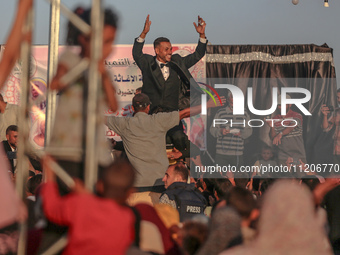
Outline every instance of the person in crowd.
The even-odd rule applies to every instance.
[[[215,179],[214,184],[214,195],[216,199],[216,201],[214,201],[212,197],[208,199],[211,201],[209,203],[213,205],[213,209],[218,206],[219,203],[222,203],[222,205],[225,205],[225,199],[228,193],[233,186],[232,182],[229,179],[225,178],[218,178],[220,179]]]
[[[203,191],[202,189],[202,194],[205,198],[209,204],[211,206],[209,197],[211,196],[214,199],[216,199],[214,193],[214,183],[212,179],[210,179],[208,174],[204,174],[202,179],[201,180]]]
[[[215,255],[219,254],[223,251],[232,247],[242,244],[241,219],[237,212],[232,208],[223,206],[225,207],[217,209],[212,216],[209,228],[208,236],[206,241],[196,254],[197,255]]]
[[[228,103],[226,107],[219,109],[215,115],[214,119],[226,119],[230,120],[227,124],[219,125],[214,126],[214,122],[210,127],[210,132],[213,137],[217,139],[216,149],[215,164],[221,166],[235,166],[238,168],[244,164],[244,160],[243,156],[244,150],[244,142],[252,133],[252,128],[248,125],[243,126],[243,124],[235,124],[231,125],[232,122],[237,123],[243,123],[243,119],[247,124],[250,118],[248,113],[246,111],[244,116],[240,115],[233,115],[233,97],[231,93],[228,93],[227,101]],[[233,174],[231,172],[227,172],[227,178],[233,178]]]
[[[271,127],[270,132],[270,136],[273,141],[273,145],[277,146],[278,152],[278,163],[281,165],[285,165],[285,163],[289,157],[293,157],[293,164],[300,165],[300,160],[305,163],[307,163],[306,156],[303,139],[303,122],[302,115],[292,110],[290,104],[286,104],[286,115],[281,115],[281,95],[278,98],[278,113],[271,119],[276,120],[272,123],[268,123]],[[284,124],[281,122],[285,119],[287,119]],[[290,99],[289,94],[285,98]]]
[[[328,221],[330,229],[329,233],[329,237],[333,250],[336,255],[340,254],[340,206],[339,202],[340,192],[340,186],[337,186],[325,195],[324,200],[323,198],[322,206],[326,209]]]
[[[135,220],[131,209],[126,206],[126,201],[129,195],[132,193],[135,176],[135,169],[126,161],[116,161],[106,168],[100,173],[101,177],[97,187],[102,196],[101,198],[87,191],[80,180],[76,181],[76,184],[72,193],[62,197],[59,194],[55,175],[51,168],[52,157],[47,156],[43,161],[44,170],[46,173],[46,182],[42,188],[41,194],[43,199],[43,206],[46,217],[50,220],[60,225],[69,226],[70,230],[68,233],[68,243],[63,254],[112,254],[113,250],[117,254],[124,254],[132,243],[134,239],[134,224]]]
[[[178,124],[179,120],[192,115],[200,113],[200,105],[179,111],[166,112],[148,115],[151,105],[149,97],[146,94],[142,93],[134,96],[132,104],[135,114],[133,117],[122,117],[108,116],[106,122],[107,126],[116,133],[120,135],[122,139],[126,154],[131,163],[137,169],[137,179],[135,185],[137,192],[131,197],[130,201],[131,205],[137,202],[146,202],[154,204],[158,202],[160,194],[164,191],[164,187],[162,180],[164,173],[168,167],[169,163],[166,151],[166,141],[165,137],[168,130]],[[211,99],[207,104],[209,108],[215,105]],[[175,159],[176,154],[170,154],[170,159]]]
[[[143,30],[139,37],[135,39],[132,52],[133,57],[143,76],[143,81],[142,92],[148,95],[152,103],[151,109],[151,113],[160,112],[168,112],[180,110],[190,107],[190,101],[193,102],[194,98],[198,99],[201,91],[196,83],[192,82],[191,87],[196,89],[190,92],[190,82],[194,80],[188,69],[193,66],[205,55],[207,42],[205,32],[206,22],[198,15],[198,24],[194,23],[195,28],[200,37],[198,44],[194,53],[182,57],[178,54],[172,54],[172,46],[169,39],[164,37],[160,37],[154,40],[154,48],[156,56],[147,54],[143,54],[143,48],[146,36],[150,30],[151,22],[148,15],[145,22]],[[185,142],[186,135],[184,134],[181,122],[177,122],[178,125],[169,130],[167,134],[168,139],[179,151],[183,151],[187,148]],[[189,101],[188,97],[191,92],[191,99]]]
[[[266,175],[262,176],[261,168],[264,166],[266,167],[273,166],[273,167],[277,166],[277,162],[274,160],[273,155],[274,157],[273,150],[270,146],[266,145],[264,145],[263,147],[262,145],[260,159],[255,162],[254,164],[257,168],[258,169],[256,173],[255,170],[252,174],[252,177],[256,175],[261,176],[264,178],[268,178],[269,176],[268,174],[264,174]]]
[[[64,82],[63,77],[84,59],[89,59],[91,55],[91,34],[83,34],[73,23],[69,22],[68,26],[67,41],[67,45],[72,46],[80,46],[79,54],[75,53],[70,47],[67,47],[60,57],[59,60],[56,73],[51,82],[50,87],[53,90],[57,90],[59,94],[58,100],[58,105],[55,116],[56,120],[52,132],[51,139],[46,151],[54,157],[59,165],[71,176],[84,179],[84,167],[85,155],[84,150],[86,114],[87,112],[84,106],[84,99],[88,92],[87,88],[89,73],[88,69],[84,70],[81,74],[72,81]],[[118,24],[118,16],[110,9],[104,9],[103,14],[102,46],[101,59],[98,63],[98,71],[101,78],[101,83],[98,90],[97,119],[96,123],[97,127],[95,150],[98,162],[98,169],[104,168],[110,165],[112,161],[109,149],[109,145],[105,136],[104,118],[103,113],[107,106],[113,111],[117,111],[117,104],[115,90],[108,72],[105,68],[105,59],[112,51]],[[42,253],[46,250],[68,230],[64,227],[55,225],[54,223],[48,222],[47,226],[44,230],[43,239],[38,253]],[[87,24],[91,25],[91,9],[86,9],[79,7],[75,9],[75,14]],[[69,188],[58,179],[59,193],[64,195],[70,192]]]
[[[331,112],[329,107],[324,104],[323,103],[321,110],[323,117],[322,127],[324,132],[329,132],[335,125],[335,133],[333,137],[334,139],[333,153],[334,157],[334,164],[336,164],[340,165],[340,108],[338,107],[335,110],[331,115],[332,116],[328,117],[329,116]],[[337,101],[339,107],[340,104],[340,87],[337,91]]]
[[[6,131],[7,127],[13,125],[17,125],[18,123],[18,106],[13,104],[10,104],[4,101],[3,97],[0,93],[0,135],[1,141],[5,140],[7,136]]]
[[[201,193],[197,191],[196,192],[194,184],[188,184],[189,170],[182,162],[179,162],[174,165],[170,165],[166,171],[163,180],[166,191],[163,192],[159,199],[159,203],[168,204],[175,208],[179,211],[180,217],[181,222],[194,216],[199,214],[203,214],[207,203],[203,195],[199,194]]]
[[[251,178],[249,177],[249,173],[243,172],[236,172],[234,178],[234,182],[236,187],[240,187],[246,189],[250,187],[251,182]]]
[[[304,254],[317,255],[322,254],[329,255],[333,253],[327,240],[326,233],[323,223],[318,216],[315,210],[315,205],[312,194],[307,187],[300,185],[296,182],[291,180],[281,180],[274,183],[268,190],[264,196],[261,212],[258,224],[258,235],[252,243],[233,248],[220,254],[223,255],[229,255],[240,254],[244,255],[251,254]]]
[[[85,112],[83,98],[87,95],[88,70],[68,84],[64,84],[62,77],[82,60],[90,58],[91,52],[90,43],[91,39],[91,35],[82,34],[81,31],[70,22],[68,26],[67,45],[80,45],[80,54],[76,54],[69,47],[63,52],[59,60],[57,71],[50,85],[51,89],[59,91],[59,99],[58,107],[56,111],[56,121],[54,125],[50,143],[46,151],[51,151],[59,164],[72,176],[83,178],[84,166],[83,162],[85,157],[82,151],[83,143],[85,139],[84,118]],[[101,114],[108,105],[113,112],[117,110],[117,104],[115,90],[110,78],[109,74],[105,68],[104,60],[111,52],[113,48],[112,45],[116,36],[118,21],[117,15],[110,9],[105,9],[103,18],[104,22],[103,29],[103,35],[102,60],[98,62],[98,70],[101,77],[101,92],[99,92],[98,104],[97,108],[98,112],[98,121],[96,151],[98,158],[98,165],[102,167],[109,165],[112,160],[109,151],[109,145],[105,137],[104,126],[99,124],[104,122],[104,116]],[[79,7],[74,11],[82,20],[88,24],[91,22],[91,9],[84,9]],[[60,152],[60,148],[66,148],[73,149],[74,153],[53,153],[54,149]]]
[[[140,250],[148,252],[152,252],[152,254],[158,254],[175,255],[180,254],[179,248],[173,239],[172,239],[170,230],[167,227],[165,223],[159,215],[155,207],[150,206],[152,205],[146,204],[141,203],[134,206],[138,212],[140,216],[139,246]]]
[[[241,187],[236,187],[232,188],[229,192],[226,197],[226,201],[227,205],[235,209],[241,217],[241,226],[243,241],[244,244],[248,244],[253,241],[256,235],[256,230],[251,227],[253,222],[257,219],[259,215],[259,211],[257,207],[257,204],[251,192]]]
[[[184,255],[194,255],[205,242],[208,236],[208,225],[202,222],[197,221],[193,220],[188,220],[184,222],[182,227],[179,231],[178,237],[177,241],[181,247],[183,254]]]
[[[6,132],[6,140],[2,141],[2,145],[6,154],[8,161],[11,167],[12,175],[13,173],[14,175],[17,164],[17,159],[16,155],[18,139],[18,127],[15,125],[11,125],[7,127]]]
[[[15,191],[13,184],[9,177],[8,172],[12,172],[8,163],[2,146],[0,146],[0,178],[1,182],[0,189],[0,202],[1,206],[0,211],[0,233],[1,251],[5,254],[17,254],[17,243],[19,235],[18,231],[17,222],[26,220],[27,215],[27,211],[23,203]],[[29,39],[29,31],[27,35],[22,29],[30,9],[31,9],[33,0],[19,0],[15,19],[6,42],[6,49],[4,52],[0,61],[0,89],[3,87],[18,58],[19,58],[20,46],[22,42]],[[7,116],[6,109],[9,104],[5,104],[2,95],[0,97],[0,132],[1,141],[6,139],[5,132],[8,126],[12,124],[17,124],[17,122],[11,123],[6,123],[4,120],[4,111]]]

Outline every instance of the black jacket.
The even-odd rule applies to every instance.
[[[169,63],[170,67],[170,72],[175,71],[179,78],[178,80],[179,84],[172,84],[165,86],[166,81],[164,79],[161,70],[156,61],[156,57],[148,54],[143,54],[142,50],[145,42],[142,43],[138,42],[136,37],[132,52],[134,60],[141,71],[143,76],[143,83],[142,92],[148,95],[152,103],[151,108],[151,113],[158,105],[171,111],[180,109],[181,110],[190,106],[190,101],[183,105],[184,97],[188,97],[188,92],[190,89],[190,81],[192,81],[191,87],[196,91],[191,91],[191,96],[195,96],[195,98],[199,98],[199,96],[202,92],[190,73],[188,69],[194,65],[205,55],[207,43],[202,43],[199,41],[197,46],[195,52],[184,57],[177,54],[172,55],[171,60]]]

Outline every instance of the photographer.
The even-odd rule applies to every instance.
[[[322,114],[324,115],[323,119],[322,126],[324,132],[329,132],[334,126],[335,124],[335,132],[333,137],[334,141],[334,150],[333,148],[334,162],[336,164],[340,164],[340,108],[338,107],[334,110],[332,106],[327,106],[323,103],[321,110]],[[340,104],[340,89],[338,89],[337,92],[337,100],[339,106]],[[329,114],[331,116],[328,118]],[[333,112],[332,114],[330,113]]]

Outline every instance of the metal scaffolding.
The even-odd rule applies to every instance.
[[[80,30],[86,34],[91,34],[91,53],[90,60],[83,60],[60,80],[65,84],[72,81],[81,73],[87,69],[89,69],[88,93],[84,93],[84,99],[87,105],[84,123],[84,131],[86,136],[84,149],[80,150],[84,153],[85,163],[85,184],[88,189],[92,191],[97,178],[98,161],[95,149],[96,140],[97,118],[97,104],[98,84],[100,80],[100,76],[98,72],[98,65],[102,52],[102,33],[103,23],[102,0],[92,0],[91,21],[91,27],[87,24],[71,11],[66,8],[59,0],[47,0],[51,3],[50,14],[50,31],[49,48],[48,71],[48,84],[50,83],[56,72],[58,58],[60,11]],[[28,113],[29,102],[30,66],[31,45],[23,41],[21,53],[23,66],[21,84],[19,122],[20,130],[19,135],[20,143],[18,147],[18,163],[16,183],[16,189],[25,202],[25,185],[28,175],[28,160],[26,155],[32,152],[31,146],[28,141],[29,130],[28,123],[29,118]],[[54,125],[56,106],[56,92],[50,90],[48,85],[47,95],[45,147],[50,145],[53,123]],[[53,163],[51,167],[57,176],[69,187],[74,187],[74,181],[57,163]],[[18,248],[18,254],[22,255],[26,254],[27,223],[21,223],[19,228],[20,232]],[[67,239],[64,237],[59,240],[47,251],[43,254],[55,254],[67,245]],[[69,155],[76,152],[67,148],[50,148],[51,154],[65,155]],[[32,31],[33,25],[33,11],[32,9],[26,23],[27,25],[25,29]],[[41,158],[45,153],[43,150],[35,154]]]

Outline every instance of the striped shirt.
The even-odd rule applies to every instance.
[[[252,133],[252,128],[248,126],[249,116],[247,112],[245,115],[234,115],[232,110],[229,106],[221,109],[215,115],[214,119],[222,119],[227,124],[217,125],[213,126],[213,122],[210,128],[210,132],[213,137],[217,138],[216,153],[222,155],[227,155],[236,156],[243,155],[244,147],[244,140],[249,137]],[[222,135],[222,129],[230,130],[230,133],[226,135]],[[240,136],[235,135],[239,132]]]

